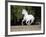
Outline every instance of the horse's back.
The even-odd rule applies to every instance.
[[[34,19],[34,16],[33,15],[29,15],[30,19]]]

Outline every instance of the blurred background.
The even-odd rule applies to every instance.
[[[26,9],[27,10],[28,14],[32,14],[35,18],[34,22],[30,25],[40,25],[41,21],[41,7],[39,6],[40,7],[36,6],[21,6],[15,5],[11,5],[11,26],[16,26],[23,25],[21,23],[23,18],[22,11],[22,9]],[[26,25],[25,21],[24,24],[25,25]]]

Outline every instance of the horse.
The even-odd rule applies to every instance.
[[[26,19],[26,24],[30,26],[34,21],[35,17],[31,14],[29,15],[27,11],[25,10],[27,9],[23,9],[22,11],[22,15],[24,15],[22,22],[22,27],[23,25],[23,23]]]

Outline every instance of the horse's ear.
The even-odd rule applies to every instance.
[[[24,9],[22,10],[26,12],[26,9]]]

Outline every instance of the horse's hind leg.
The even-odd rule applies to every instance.
[[[34,21],[35,20],[31,20],[31,24],[30,22],[31,25]]]
[[[30,21],[26,21],[26,23],[29,27],[30,25]]]

